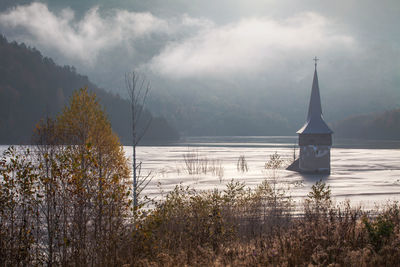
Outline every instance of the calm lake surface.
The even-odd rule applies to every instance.
[[[187,138],[181,142],[165,146],[139,146],[137,150],[138,158],[142,163],[142,174],[151,173],[153,179],[142,193],[150,197],[158,198],[179,184],[192,187],[197,190],[210,190],[216,188],[224,191],[226,183],[232,180],[243,182],[250,188],[254,188],[265,179],[271,179],[272,175],[271,170],[266,170],[264,166],[269,157],[276,152],[285,160],[284,165],[288,165],[293,160],[294,148],[298,137],[197,137]],[[339,202],[350,200],[353,206],[361,205],[365,208],[370,209],[387,202],[400,200],[400,141],[376,141],[344,140],[335,140],[331,153],[331,172],[330,176],[312,175],[304,175],[282,169],[276,172],[276,180],[282,188],[289,188],[288,193],[300,204],[315,182],[321,179],[330,185],[334,199]],[[207,159],[207,173],[189,174],[184,157],[188,152],[201,159]],[[249,168],[247,172],[238,171],[237,164],[239,156],[244,156]],[[132,155],[132,147],[125,145],[124,149],[128,157]],[[0,152],[8,147],[0,146]],[[298,154],[298,147],[296,147],[296,157]]]
[[[139,146],[138,151],[138,159],[143,162],[143,173],[152,173],[153,179],[144,192],[149,197],[158,197],[162,191],[167,192],[180,183],[198,190],[208,190],[216,188],[223,190],[226,183],[232,180],[243,182],[249,187],[253,188],[266,179],[270,179],[272,175],[271,170],[265,170],[264,165],[271,155],[277,152],[285,161],[287,165],[293,159],[294,145],[297,141],[297,137],[193,137],[176,144],[168,146]],[[330,176],[312,175],[302,175],[293,171],[279,170],[276,174],[277,180],[283,188],[289,188],[289,192],[299,204],[310,190],[313,184],[321,179],[330,185],[334,198],[338,203],[349,199],[354,206],[361,205],[365,208],[369,209],[387,202],[400,200],[400,141],[367,141],[339,139],[335,140],[331,153],[331,172]],[[208,164],[217,169],[215,173],[199,174],[189,174],[183,156],[188,153],[194,153],[200,158],[207,158]],[[237,168],[237,161],[242,154],[245,158],[250,169],[246,172],[240,172]],[[124,147],[128,157],[132,152],[132,147]],[[296,147],[296,155],[298,155],[298,147]]]

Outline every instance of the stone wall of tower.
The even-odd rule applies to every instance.
[[[299,134],[299,146],[316,145],[320,145],[331,146],[332,144],[332,135],[330,134]]]
[[[300,134],[299,137],[300,154],[299,161],[299,167],[302,172],[317,173],[330,173],[330,151],[332,143],[332,139],[331,134]]]

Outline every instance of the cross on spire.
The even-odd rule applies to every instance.
[[[300,134],[332,134],[332,130],[329,127],[325,122],[323,118],[322,113],[321,101],[318,82],[318,76],[315,68],[314,75],[312,85],[311,93],[306,123],[304,125],[297,133]],[[315,67],[316,69],[318,59],[317,57],[312,58],[315,62]]]
[[[317,62],[319,59],[315,56],[313,60],[315,61],[315,68],[316,70]]]

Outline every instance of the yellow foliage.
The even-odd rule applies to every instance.
[[[100,176],[111,179],[113,181],[112,177],[116,174],[117,177],[127,177],[129,173],[126,159],[121,145],[117,136],[112,130],[111,125],[103,110],[98,102],[94,93],[89,93],[86,87],[75,92],[72,97],[69,106],[65,107],[64,111],[57,119],[57,127],[60,140],[65,144],[76,145],[74,146],[83,155],[87,155],[87,151],[91,151],[95,160],[93,162],[94,167],[98,169]]]
[[[113,258],[107,255],[113,251],[123,227],[123,222],[127,216],[129,202],[125,180],[129,175],[129,167],[122,147],[117,136],[112,130],[111,125],[95,94],[84,88],[73,93],[69,104],[55,120],[48,119],[40,121],[35,130],[38,150],[43,151],[39,157],[41,176],[40,181],[45,191],[45,211],[52,213],[46,217],[57,218],[58,214],[62,214],[62,218],[53,220],[54,227],[60,230],[58,234],[67,235],[69,241],[68,245],[78,254],[69,255],[67,250],[60,258],[73,258],[76,264],[86,265],[89,255],[93,255],[101,266],[111,265]],[[79,250],[89,236],[94,240],[87,250]],[[58,225],[57,220],[63,220],[62,228]],[[49,227],[49,232],[53,234],[53,230]],[[58,235],[54,233],[54,239]]]

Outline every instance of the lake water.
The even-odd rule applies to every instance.
[[[138,146],[138,159],[143,162],[143,173],[152,172],[153,179],[144,192],[147,196],[158,197],[161,189],[165,192],[170,190],[180,183],[194,188],[198,190],[207,190],[215,188],[223,190],[226,183],[232,179],[243,182],[252,189],[266,178],[270,178],[272,173],[264,168],[265,163],[275,151],[284,159],[286,165],[293,159],[294,147],[298,137],[202,137],[200,138],[189,138],[177,144],[166,146]],[[334,199],[339,202],[349,199],[354,206],[361,205],[365,208],[369,209],[386,202],[400,200],[400,141],[371,141],[349,140],[334,140],[334,145],[331,151],[331,172],[330,176],[312,175],[302,175],[293,171],[280,170],[276,173],[277,181],[284,187],[290,186],[289,192],[298,203],[306,196],[315,182],[321,179],[330,185]],[[209,163],[217,167],[217,172],[204,174],[188,174],[183,155],[189,153],[197,154],[199,158],[207,158]],[[246,172],[240,172],[237,168],[237,161],[242,154],[245,158],[250,169]],[[126,155],[131,155],[132,147],[125,147]],[[298,155],[298,147],[295,154]]]
[[[232,180],[243,182],[249,187],[253,188],[259,184],[265,179],[270,179],[272,175],[271,171],[264,168],[266,162],[272,154],[277,153],[285,160],[284,164],[288,164],[293,159],[294,145],[297,141],[297,137],[201,137],[197,138],[189,138],[179,143],[163,146],[139,146],[137,150],[138,159],[142,162],[142,174],[151,173],[152,180],[143,193],[154,198],[160,197],[161,192],[167,192],[172,189],[178,184],[189,186],[197,190],[224,189],[226,183]],[[283,169],[276,172],[276,181],[284,188],[290,187],[289,192],[296,202],[300,203],[310,190],[312,185],[321,179],[330,185],[334,199],[339,202],[349,199],[353,205],[361,205],[365,208],[370,209],[389,200],[396,201],[400,200],[400,141],[371,141],[349,140],[334,140],[334,145],[331,151],[331,172],[330,176],[312,175],[304,175]],[[189,175],[184,159],[184,154],[191,153],[202,159],[207,158],[209,172]],[[237,163],[239,156],[244,156],[249,169],[246,173],[237,170]],[[124,149],[127,156],[131,156],[133,148],[125,145]],[[0,146],[0,152],[8,147]],[[295,154],[298,155],[298,147]]]

